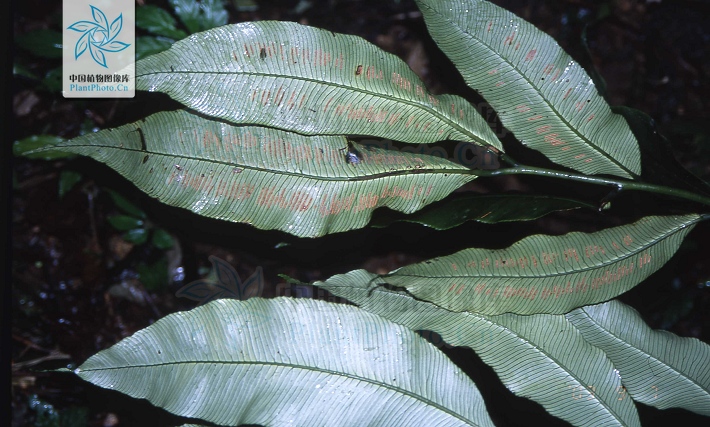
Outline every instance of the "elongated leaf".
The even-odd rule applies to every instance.
[[[118,209],[131,216],[137,218],[146,219],[146,214],[140,208],[128,200],[123,196],[117,192],[110,189],[104,190],[107,192]]]
[[[354,307],[317,301],[282,298],[271,300],[254,298],[247,301],[219,300],[187,312],[173,314],[90,358],[75,371],[78,376],[99,386],[116,390],[138,398],[144,398],[176,414],[224,425],[259,424],[267,426],[293,425],[312,426],[408,426],[416,425],[459,426],[492,426],[479,392],[469,378],[432,345],[406,328]]]
[[[605,351],[619,371],[624,387],[618,390],[619,399],[625,399],[628,393],[634,400],[663,409],[674,407],[679,407],[710,417],[710,346],[693,338],[682,338],[665,331],[653,331],[643,321],[635,310],[617,301],[611,301],[604,304],[580,308],[567,314],[567,318],[582,334],[587,341]]]
[[[636,139],[622,117],[612,113],[608,105],[598,93],[591,78],[553,39],[516,15],[486,1],[478,0],[454,1],[417,0],[430,33],[441,49],[453,62],[469,86],[480,92],[497,112],[503,123],[524,144],[541,152],[555,162],[588,174],[608,174],[626,177],[632,177],[641,173],[639,149]]]
[[[631,399],[619,400],[617,391],[621,386],[621,380],[604,352],[585,341],[575,328],[561,315],[540,315],[522,316],[510,314],[487,316],[466,312],[452,312],[415,299],[403,292],[393,292],[382,288],[372,289],[382,279],[363,270],[356,270],[315,284],[340,297],[346,298],[366,310],[414,330],[431,330],[441,335],[450,345],[471,347],[484,362],[492,367],[506,386],[517,395],[529,398],[541,404],[548,412],[573,424],[582,426],[601,425],[615,425],[634,426],[640,425],[636,411]]]
[[[137,89],[164,92],[191,108],[211,116],[238,123],[260,124],[308,134],[352,134],[377,136],[406,142],[425,143],[448,139],[468,141],[500,148],[500,143],[480,114],[467,101],[452,95],[433,96],[429,93],[416,75],[398,58],[355,36],[336,34],[328,31],[287,22],[255,22],[225,26],[194,35],[176,43],[169,50],[142,60],[136,63]]]
[[[52,160],[70,157],[73,155],[60,151],[53,151],[45,148],[67,141],[64,138],[53,135],[33,135],[13,143],[13,154],[16,156],[23,156],[32,159],[37,159]],[[43,149],[40,151],[35,151],[38,149]]]
[[[205,216],[250,224],[263,229],[278,229],[298,236],[313,237],[362,227],[366,225],[374,208],[384,206],[404,212],[414,212],[427,204],[440,199],[475,177],[464,167],[438,157],[402,152],[393,152],[351,144],[342,136],[305,136],[257,126],[241,127],[202,118],[184,111],[158,113],[134,124],[82,136],[50,148],[89,156],[110,166],[133,182],[143,191],[167,204],[188,209]]]
[[[144,222],[141,219],[126,215],[114,215],[108,217],[107,220],[114,228],[121,231],[125,231],[143,226]]]
[[[64,197],[77,183],[81,181],[82,175],[78,172],[70,170],[63,170],[60,174],[59,178],[58,191],[58,195],[60,199]]]
[[[62,54],[62,44],[63,42],[62,33],[53,30],[45,29],[39,29],[17,36],[15,39],[16,44],[22,48],[27,50],[35,55],[46,58],[61,58]]]
[[[454,311],[468,311],[491,315],[504,313],[531,314],[541,313],[564,314],[575,308],[608,300],[625,292],[635,286],[666,263],[676,251],[687,234],[702,217],[696,215],[680,216],[646,217],[633,224],[616,227],[593,233],[574,232],[561,236],[534,235],[523,239],[508,248],[499,250],[467,249],[452,255],[401,268],[387,275],[384,280],[393,285],[404,287],[416,297]]]
[[[435,205],[431,205],[413,214],[405,215],[389,212],[373,219],[370,226],[379,227],[384,227],[396,222],[411,222],[421,224],[439,230],[444,230],[456,227],[468,221],[474,221],[491,224],[500,222],[525,221],[536,219],[556,211],[576,209],[581,207],[596,208],[585,202],[565,198],[550,196],[510,193],[512,194],[460,194],[448,198]]]
[[[15,60],[13,63],[13,76],[23,77],[32,80],[39,80],[39,77],[24,64],[22,62]]]

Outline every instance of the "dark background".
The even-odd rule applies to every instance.
[[[469,247],[504,247],[530,233],[559,234],[573,230],[588,231],[630,220],[648,211],[672,212],[674,200],[626,194],[614,201],[612,210],[604,214],[588,211],[554,214],[534,222],[487,226],[471,223],[450,231],[437,232],[412,224],[397,224],[384,229],[364,229],[311,240],[198,217],[192,213],[164,206],[148,197],[110,169],[87,159],[45,161],[14,158],[12,166],[11,233],[12,240],[11,283],[12,426],[81,425],[99,426],[178,425],[181,420],[144,402],[86,384],[72,375],[48,373],[37,370],[74,365],[171,312],[192,308],[196,302],[175,297],[176,289],[208,274],[210,254],[230,263],[244,280],[262,266],[266,283],[265,296],[276,295],[281,273],[307,282],[358,268],[384,273],[402,265]],[[673,145],[673,154],[687,168],[703,178],[710,176],[710,46],[709,5],[700,1],[508,1],[493,2],[518,14],[552,36],[589,70],[596,69],[605,84],[609,104],[631,106],[648,114]],[[450,63],[429,38],[413,1],[318,0],[308,9],[296,11],[297,1],[260,1],[256,12],[239,12],[229,3],[230,23],[266,19],[290,20],[360,36],[405,59],[435,93],[459,93],[480,105],[481,100],[462,81]],[[710,230],[702,223],[690,234],[676,256],[663,269],[621,298],[641,312],[650,326],[710,342],[710,267],[708,261]],[[71,138],[83,131],[119,126],[176,104],[157,94],[138,93],[134,100],[65,100],[59,92],[44,89],[37,80],[16,75],[12,79],[12,141],[36,134],[51,134]],[[474,378],[497,425],[563,425],[533,402],[512,396],[473,352],[463,349],[445,349],[448,355]],[[150,244],[132,245],[106,219],[120,211],[107,192],[114,190],[144,210],[152,226],[169,231],[180,249],[161,250]],[[12,4],[12,33],[16,37],[41,28],[61,29],[61,3],[28,0]],[[680,410],[660,411],[638,404],[643,425],[706,424],[708,420]],[[530,179],[510,178],[476,182],[466,189],[474,191],[547,190],[549,182]],[[61,60],[42,58],[14,45],[13,59],[39,76],[60,65]],[[57,193],[61,172],[76,171],[82,178],[62,199]],[[609,190],[561,186],[560,191],[600,200]],[[148,281],[146,267],[163,266],[163,279]],[[588,52],[580,41],[586,24]],[[166,8],[167,1],[145,1]],[[175,273],[182,266],[184,276]]]

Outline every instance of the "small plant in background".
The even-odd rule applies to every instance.
[[[157,6],[147,4],[136,9],[136,27],[145,31],[150,35],[137,37],[136,60],[168,49],[176,41],[184,38],[188,35],[227,24],[228,14],[224,7],[224,2],[220,0],[206,0],[198,2],[190,0],[170,0],[171,13]],[[179,28],[178,23],[174,16],[178,17],[183,28]]]
[[[638,285],[670,260],[692,228],[709,218],[710,187],[678,165],[646,116],[629,108],[610,108],[587,73],[546,34],[511,13],[486,1],[417,1],[429,32],[469,85],[485,98],[518,142],[503,144],[472,105],[457,95],[433,95],[402,61],[360,38],[287,22],[251,22],[209,29],[137,62],[137,88],[169,94],[187,109],[154,114],[137,122],[40,148],[28,154],[63,152],[88,156],[113,168],[150,196],[201,215],[310,238],[366,227],[375,209],[388,206],[393,212],[377,221],[378,226],[406,220],[444,231],[472,220],[485,223],[522,222],[560,211],[592,206],[614,212],[617,201],[633,192],[663,197],[667,206],[623,216],[617,225],[594,232],[528,236],[503,249],[470,248],[383,273],[355,270],[310,284],[352,302],[355,306],[301,298],[261,299],[261,269],[243,283],[231,266],[211,257],[215,278],[189,284],[179,294],[201,301],[227,296],[247,301],[220,299],[187,312],[172,314],[92,357],[72,372],[96,385],[146,399],[177,415],[220,425],[493,425],[477,387],[463,372],[415,331],[430,331],[450,346],[471,347],[513,393],[534,400],[555,416],[575,425],[639,425],[635,402],[710,415],[710,346],[698,340],[651,330],[633,308],[613,299]],[[523,175],[571,185],[574,195],[509,193],[484,195],[452,192],[471,182],[505,175]],[[411,145],[475,143],[501,167],[476,170],[424,152],[362,143],[361,136]],[[162,245],[159,231],[145,222],[145,213],[111,193],[121,213],[108,219],[129,241]],[[207,7],[219,2],[175,2],[171,2],[188,32],[204,30],[220,15]],[[153,7],[142,13],[140,28],[176,41],[183,33],[169,13]],[[587,190],[596,185],[610,192],[600,199]],[[289,278],[297,287],[309,286]]]
[[[147,215],[138,207],[113,190],[106,190],[118,209],[124,213],[110,216],[106,218],[112,226],[117,230],[124,232],[123,237],[126,241],[138,245],[144,244],[150,240],[150,243],[159,249],[164,250],[170,249],[175,244],[173,239],[167,231],[161,228],[156,228],[151,222],[147,220]]]
[[[122,213],[108,216],[106,219],[115,230],[122,232],[122,240],[136,246],[149,244],[161,255],[156,261],[150,262],[141,261],[137,266],[138,277],[147,290],[154,291],[166,287],[171,279],[170,275],[172,271],[168,267],[168,256],[166,252],[176,246],[176,242],[169,232],[153,224],[142,210],[115,191],[111,190],[106,190],[116,206]]]
[[[62,34],[54,28],[33,30],[18,37],[15,41],[17,45],[21,48],[21,54],[13,62],[13,75],[17,77],[25,78],[37,83],[40,89],[52,92],[59,92],[61,89],[61,80]],[[35,57],[41,58],[48,63],[48,71],[45,71],[43,75],[38,75],[36,71],[28,67],[29,60],[23,54],[29,54]]]

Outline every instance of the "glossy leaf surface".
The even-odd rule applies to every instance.
[[[611,301],[604,304],[580,308],[567,314],[567,318],[582,334],[587,341],[606,352],[618,370],[623,382],[624,388],[618,389],[619,399],[631,397],[635,400],[662,409],[677,407],[686,409],[710,417],[710,346],[694,338],[682,338],[666,331],[655,331],[650,329],[635,310],[617,301]]]
[[[202,113],[236,123],[258,124],[307,134],[352,135],[368,135],[415,143],[427,143],[449,139],[466,141],[503,148],[483,117],[464,99],[451,95],[433,96],[402,60],[355,36],[340,34],[289,22],[252,22],[220,27],[194,35],[176,43],[169,50],[142,60],[136,64],[137,89],[164,92],[185,105]]]
[[[382,288],[372,288],[384,282],[379,277],[363,270],[356,270],[314,284],[327,290],[334,295],[348,299],[366,310],[414,330],[430,330],[440,334],[447,343],[456,346],[466,346],[472,348],[484,362],[494,369],[505,386],[517,395],[529,398],[539,403],[552,414],[578,426],[599,425],[640,426],[637,413],[631,399],[619,400],[617,390],[623,385],[612,364],[603,351],[588,343],[562,315],[539,315],[523,316],[511,314],[488,316],[466,312],[451,312],[424,301],[419,301],[404,292],[395,292]]]
[[[504,125],[524,144],[543,153],[554,162],[588,174],[607,174],[630,178],[640,174],[641,168],[638,143],[623,118],[613,113],[603,97],[599,95],[591,78],[551,37],[512,13],[489,2],[480,0],[454,1],[417,0],[430,34],[462,74],[467,84],[480,93],[496,111]]]
[[[493,426],[479,393],[468,377],[432,345],[406,328],[354,307],[317,301],[282,298],[267,300],[255,298],[247,301],[219,300],[193,310],[170,315],[90,358],[75,371],[78,376],[101,387],[117,390],[137,398],[143,398],[176,414],[222,425],[259,424],[267,426],[294,425],[323,426],[400,426],[423,425],[452,426]]]
[[[141,190],[167,204],[187,209],[204,216],[250,224],[263,229],[278,229],[298,236],[312,237],[359,228],[366,225],[374,209],[383,206],[409,213],[443,197],[474,178],[464,167],[439,157],[356,146],[341,136],[307,136],[256,126],[236,126],[203,118],[184,111],[158,113],[136,123],[79,137],[48,149],[85,155],[107,164],[132,181]]]
[[[535,235],[525,238],[505,249],[493,250],[471,248],[447,256],[400,268],[384,277],[389,284],[405,288],[418,298],[454,311],[468,311],[491,315],[504,313],[531,314],[543,313],[564,314],[575,308],[608,300],[619,295],[635,286],[666,263],[677,250],[685,236],[701,218],[697,215],[646,217],[633,224],[615,227],[592,233],[573,232],[562,236]]]

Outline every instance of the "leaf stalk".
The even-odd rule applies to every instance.
[[[472,171],[472,173],[480,177],[491,177],[507,175],[529,175],[542,176],[582,182],[599,185],[608,185],[615,186],[619,192],[626,190],[643,191],[664,195],[687,200],[702,204],[706,206],[710,206],[710,197],[691,192],[686,190],[646,183],[629,181],[621,179],[614,179],[585,175],[529,166],[516,165],[516,166],[494,170],[480,170]]]

